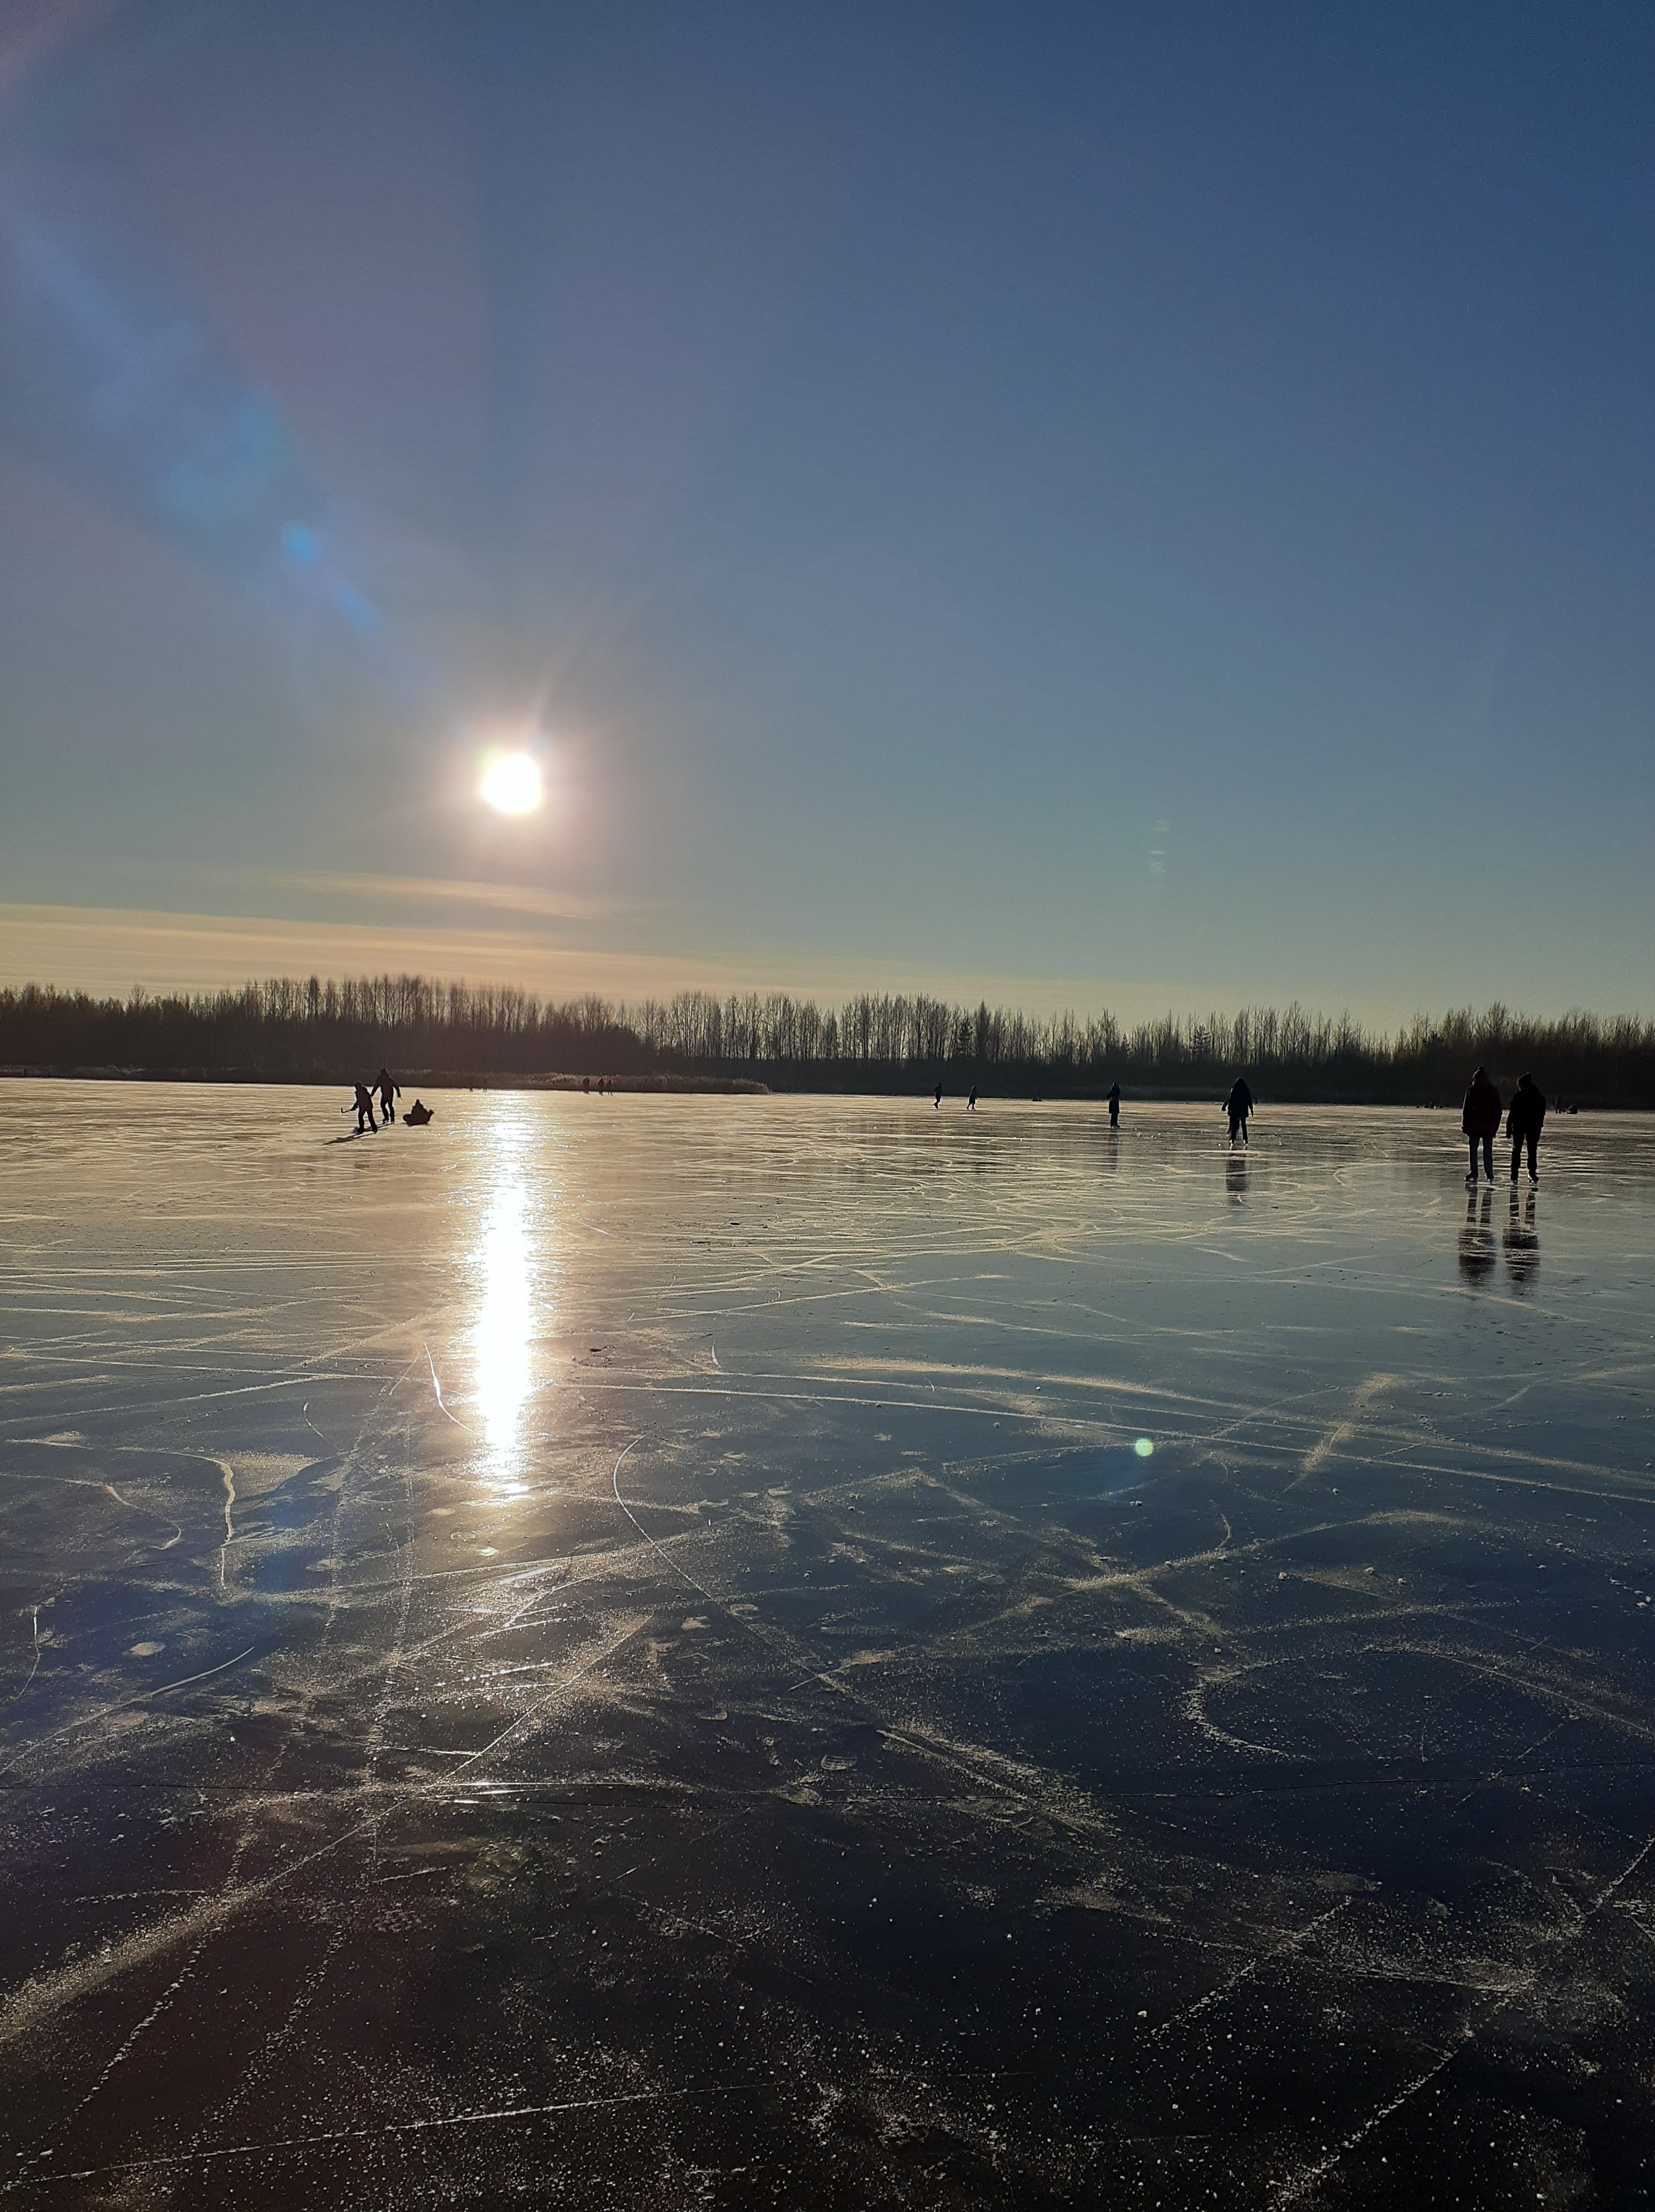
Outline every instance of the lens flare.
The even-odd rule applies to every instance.
[[[543,799],[543,782],[540,769],[535,760],[525,753],[505,754],[495,759],[484,772],[480,787],[481,795],[487,804],[503,815],[524,815],[535,810]]]

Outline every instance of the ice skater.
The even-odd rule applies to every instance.
[[[356,1115],[356,1134],[376,1131],[378,1125],[374,1117],[374,1097],[370,1088],[360,1081],[355,1083],[355,1109]]]
[[[1109,1119],[1111,1130],[1117,1130],[1119,1126],[1121,1097],[1119,1083],[1113,1083],[1106,1095],[1109,1109]]]
[[[1244,1147],[1248,1144],[1247,1121],[1254,1110],[1253,1097],[1244,1077],[1238,1075],[1226,1103],[1229,1126],[1229,1142],[1232,1147],[1238,1133]]]
[[[1514,1186],[1518,1179],[1519,1157],[1526,1144],[1528,1173],[1530,1184],[1537,1183],[1536,1146],[1547,1111],[1547,1098],[1536,1084],[1530,1073],[1521,1075],[1506,1115],[1506,1133],[1512,1141],[1511,1182]]]
[[[973,1112],[977,1111],[977,1091],[974,1084],[970,1091],[967,1102],[967,1110]]]
[[[393,1125],[395,1118],[395,1097],[400,1095],[400,1090],[386,1068],[382,1066],[375,1085],[379,1096],[381,1121],[387,1126]]]
[[[934,1107],[940,1109],[943,1094],[943,1085],[940,1080],[936,1085],[934,1101]]]
[[[1502,1111],[1499,1091],[1481,1065],[1475,1071],[1463,1103],[1462,1128],[1469,1146],[1469,1165],[1466,1182],[1475,1184],[1478,1178],[1478,1149],[1480,1142],[1488,1179],[1494,1180],[1492,1141],[1500,1130]]]

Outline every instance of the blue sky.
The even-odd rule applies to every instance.
[[[1466,1000],[1649,1011],[1655,673],[1652,16],[1644,7],[588,6],[417,0],[97,8],[39,0],[1,45],[0,977],[161,986],[388,964],[635,994],[693,981],[836,991],[897,983],[1123,1012],[1296,997],[1384,1022]],[[541,752],[550,803],[509,823],[477,801],[481,748],[517,732]]]

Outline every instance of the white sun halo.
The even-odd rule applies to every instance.
[[[492,807],[503,814],[520,815],[533,811],[541,802],[543,793],[542,775],[536,760],[524,753],[514,753],[496,757],[487,769],[481,781],[481,797]]]

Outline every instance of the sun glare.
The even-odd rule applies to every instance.
[[[540,805],[543,794],[542,775],[538,763],[526,753],[506,754],[494,760],[484,775],[480,788],[482,798],[492,807],[503,814],[516,815],[529,813]]]

